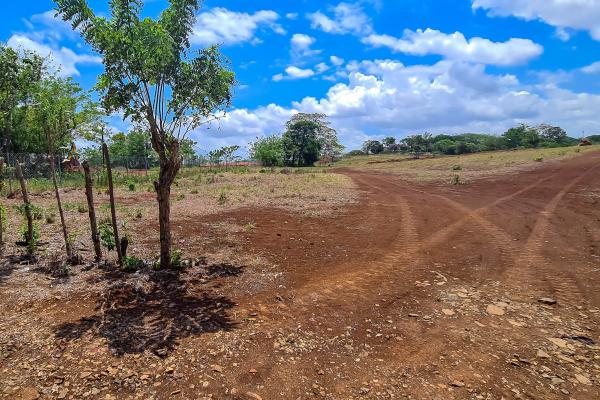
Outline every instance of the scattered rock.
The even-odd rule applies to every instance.
[[[542,298],[538,299],[538,302],[544,304],[549,305],[553,305],[557,304],[557,300],[556,300],[552,298]]]
[[[575,377],[576,380],[581,384],[587,385],[591,385],[591,383],[590,379],[585,376],[580,374],[576,374]]]
[[[487,305],[486,312],[491,315],[502,316],[506,314],[505,309],[493,304]]]
[[[212,371],[216,372],[221,373],[224,371],[224,368],[221,366],[217,364],[211,366]]]
[[[23,389],[22,390],[20,396],[20,400],[36,400],[40,398],[40,395],[37,389],[33,387],[27,387]]]
[[[548,340],[560,348],[567,348],[568,344],[568,342],[563,339],[557,338],[548,338]]]
[[[253,392],[246,392],[245,394],[247,398],[255,400],[262,400],[262,397],[257,394]]]
[[[462,382],[457,380],[455,380],[450,383],[450,386],[455,387],[456,387],[460,388],[465,386],[466,385]]]
[[[536,356],[539,358],[547,359],[550,358],[550,355],[543,350],[539,349],[538,348]]]
[[[455,311],[454,311],[450,309],[442,309],[442,313],[448,316],[452,316],[455,315]]]

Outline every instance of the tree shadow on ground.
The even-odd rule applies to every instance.
[[[227,313],[237,304],[227,297],[210,292],[189,280],[185,282],[179,272],[150,272],[127,279],[116,280],[108,286],[99,299],[96,315],[84,318],[74,323],[65,323],[55,327],[56,338],[68,340],[78,339],[88,333],[94,336],[105,338],[111,351],[117,355],[139,353],[149,350],[160,356],[165,356],[176,347],[179,341],[184,338],[210,332],[229,331],[235,328],[236,324]],[[226,276],[236,276],[242,273],[242,267],[236,267],[235,274]]]
[[[9,279],[13,272],[17,269],[19,265],[23,265],[31,263],[35,263],[37,261],[36,257],[26,254],[20,255],[11,255],[7,256],[0,261],[0,284]]]

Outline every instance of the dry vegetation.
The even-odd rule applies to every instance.
[[[389,154],[374,156],[358,156],[347,158],[339,162],[336,166],[343,167],[357,168],[396,174],[407,180],[424,181],[452,182],[457,174],[462,182],[466,182],[477,179],[509,174],[518,170],[533,168],[537,167],[545,163],[569,158],[589,152],[600,150],[600,145],[585,147],[579,147],[545,148],[505,151],[486,152],[456,156],[439,156],[415,160],[410,155]]]

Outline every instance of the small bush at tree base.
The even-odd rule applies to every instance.
[[[98,228],[98,232],[102,245],[110,251],[115,250],[115,241],[113,228],[111,224],[107,223],[101,223]]]
[[[125,256],[123,260],[123,270],[126,272],[135,272],[140,269],[144,267],[144,262],[134,256]]]
[[[182,265],[182,251],[177,249],[172,252],[171,257],[171,267],[174,269],[181,269]]]

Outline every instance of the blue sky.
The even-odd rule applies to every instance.
[[[500,133],[517,123],[562,125],[573,137],[600,132],[600,82],[600,23],[600,0],[400,0],[326,1],[206,0],[200,12],[192,40],[194,48],[220,42],[224,54],[229,58],[238,81],[233,107],[226,116],[208,130],[200,128],[191,134],[201,149],[206,150],[228,144],[245,145],[258,136],[281,132],[285,121],[295,112],[322,112],[329,115],[343,142],[349,148],[357,148],[365,140],[389,135],[400,137],[419,132],[444,133],[479,132]],[[4,4],[0,27],[0,40],[12,46],[32,49],[49,56],[64,76],[73,76],[84,88],[91,89],[102,66],[101,61],[67,25],[54,18],[52,0],[22,0]],[[143,13],[151,17],[157,16],[167,3],[163,0],[148,0]],[[108,13],[107,0],[91,0],[90,4],[98,14]],[[115,129],[128,130],[129,124],[115,116],[109,122]]]

